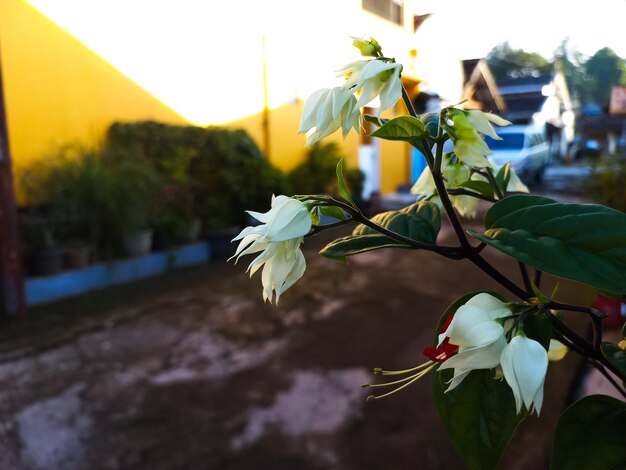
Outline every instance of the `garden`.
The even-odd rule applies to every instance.
[[[152,252],[170,251],[201,239],[209,242],[214,258],[224,259],[231,251],[230,241],[249,220],[243,209],[260,210],[273,194],[289,194],[291,187],[304,187],[317,192],[333,192],[335,165],[343,156],[337,144],[318,145],[312,148],[304,162],[286,175],[272,165],[245,131],[214,127],[176,126],[154,122],[114,123],[108,130],[104,144],[98,150],[72,145],[60,149],[26,171],[20,183],[27,200],[20,214],[20,230],[25,270],[29,277],[51,276],[62,271],[81,269],[96,263],[111,263],[115,260],[145,256]],[[352,185],[358,192],[363,178],[361,172],[355,169],[350,176]]]

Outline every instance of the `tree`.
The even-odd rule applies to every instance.
[[[494,47],[487,55],[487,62],[496,81],[500,83],[509,78],[533,76],[534,77],[549,74],[552,69],[552,63],[539,54],[525,51],[521,49],[513,49],[507,41]]]
[[[610,100],[611,88],[615,86],[626,85],[626,66],[623,59],[616,54],[612,49],[606,47],[599,50],[584,63],[584,85],[581,91],[582,98],[586,102],[593,102],[607,109]]]

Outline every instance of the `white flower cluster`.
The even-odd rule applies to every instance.
[[[453,124],[454,125],[445,127],[454,144],[454,152],[459,159],[470,167],[486,167],[488,163],[485,157],[492,153],[480,134],[486,135],[496,140],[502,140],[496,133],[492,125],[504,126],[512,124],[510,122],[496,115],[475,110],[469,111],[464,111],[452,108],[448,108],[448,113]]]
[[[376,58],[369,60],[362,60],[351,63],[339,70],[339,77],[345,77],[345,82],[339,87],[321,89],[313,93],[306,101],[299,127],[298,133],[308,133],[306,145],[311,145],[328,136],[341,128],[344,139],[351,128],[360,133],[361,117],[360,109],[378,96],[380,100],[380,112],[384,111],[394,105],[401,96],[402,85],[400,79],[401,65],[388,59]],[[365,46],[357,44],[355,40],[355,46],[361,50]],[[367,47],[372,47],[371,42],[367,42]]]
[[[308,207],[302,201],[281,195],[272,198],[271,208],[267,213],[247,212],[262,224],[244,228],[233,241],[241,240],[233,257],[238,261],[241,256],[261,252],[249,265],[248,270],[251,277],[259,268],[263,267],[262,275],[263,295],[264,300],[272,302],[275,292],[275,300],[277,304],[281,294],[294,284],[304,273],[306,266],[306,262],[300,247],[306,234],[311,230],[312,222]]]
[[[456,388],[472,370],[483,369],[499,369],[513,392],[518,414],[523,404],[529,412],[533,409],[539,414],[543,401],[543,387],[549,359],[548,351],[538,342],[525,336],[522,331],[510,332],[514,324],[512,311],[508,305],[488,293],[480,293],[472,298],[457,310],[447,329],[439,335],[440,344],[447,338],[450,344],[458,345],[458,352],[441,364],[440,370],[453,369],[454,374],[447,391]],[[553,340],[550,347],[553,351],[551,355],[556,358],[563,358],[565,346]],[[513,336],[507,343],[507,336]]]
[[[449,189],[457,188],[464,183],[470,180],[477,181],[487,181],[485,177],[477,173],[471,174],[470,167],[465,164],[461,161],[453,161],[449,155],[444,154],[442,161],[441,171],[446,181],[446,187]],[[410,191],[413,194],[424,196],[441,207],[441,201],[437,194],[436,186],[430,170],[427,166],[422,172]],[[462,216],[471,217],[475,217],[478,207],[478,198],[467,195],[450,195],[450,199],[454,207]],[[528,188],[522,182],[514,171],[510,168],[510,176],[506,191],[509,192],[520,192],[529,193]],[[491,164],[485,159],[486,164],[482,166],[492,169],[495,174],[501,168]]]

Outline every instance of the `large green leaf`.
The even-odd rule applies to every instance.
[[[600,395],[592,395],[584,398],[569,407],[562,415],[557,426],[552,449],[551,464],[550,469],[555,470],[614,470],[626,468],[626,404],[611,397]]]
[[[370,220],[386,229],[414,240],[435,245],[440,226],[440,215],[439,208],[434,204],[423,200],[398,211],[391,211],[378,214]],[[411,246],[386,236],[367,226],[360,224],[355,229],[352,235],[334,240],[319,252],[324,256],[333,259],[343,260],[346,256],[381,248],[411,248]]]
[[[447,383],[454,373],[447,369],[433,374],[433,394],[438,411],[450,439],[469,469],[491,469],[495,467],[515,429],[524,416],[516,414],[515,401],[511,390],[505,381],[494,379],[494,370],[475,370],[469,373],[458,387],[446,393]]]
[[[602,342],[601,347],[602,352],[609,362],[626,377],[626,351],[623,350],[616,344],[608,342]]]
[[[388,140],[398,140],[410,142],[425,136],[428,134],[424,125],[419,119],[411,116],[400,116],[382,124],[378,129],[374,131],[371,135]]]
[[[526,414],[516,415],[514,395],[504,380],[494,380],[494,370],[474,370],[454,389],[449,392],[445,391],[453,375],[453,370],[433,371],[433,396],[438,411],[451,442],[469,469],[491,469],[495,467],[514,431]],[[472,292],[461,297],[445,310],[438,325],[434,339],[435,343],[442,325],[450,312],[454,312],[479,292]],[[503,301],[507,301],[497,293],[487,292]]]
[[[485,215],[485,226],[487,230],[482,234],[472,231],[468,232],[483,242],[517,259],[538,269],[561,277],[586,283],[597,288],[613,292],[626,293],[626,214],[600,205],[590,204],[571,204],[559,203],[541,196],[517,195],[503,199],[490,208]]]

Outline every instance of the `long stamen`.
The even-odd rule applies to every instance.
[[[385,387],[393,385],[400,384],[413,379],[414,378],[422,372],[417,373],[409,376],[398,380],[377,384],[362,384],[361,386],[362,388],[373,387]]]
[[[390,371],[384,370],[380,368],[375,368],[373,371],[374,375],[384,375],[382,376],[391,375],[400,375],[405,374],[419,370],[432,365],[434,361],[428,361],[424,363],[412,368],[403,370],[394,371]]]
[[[381,395],[371,395],[367,397],[367,401],[372,401],[384,398],[389,396],[403,389],[419,379],[430,371],[435,365],[433,362],[428,368],[423,370],[411,377],[409,377],[410,380],[403,385],[391,391]]]

